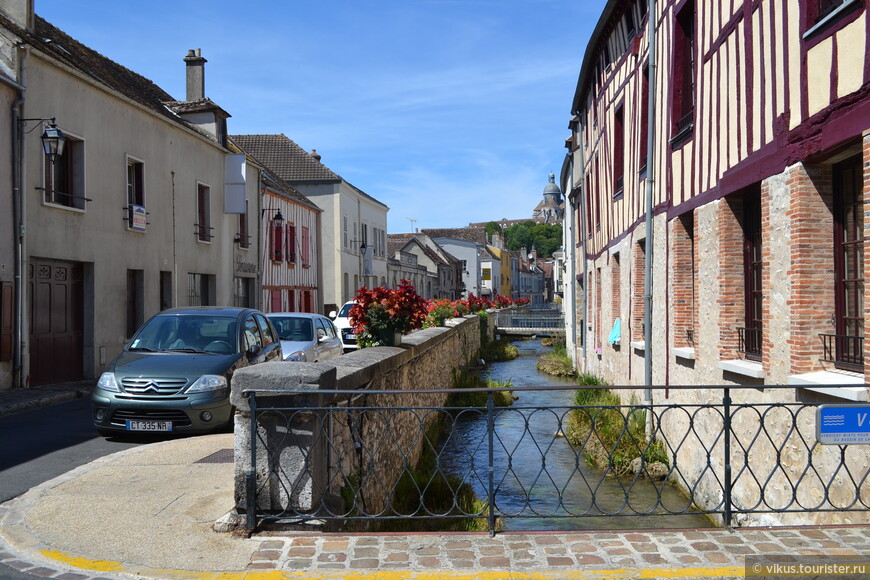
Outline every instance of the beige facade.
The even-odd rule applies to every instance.
[[[0,373],[3,388],[96,378],[144,319],[166,307],[202,304],[226,305],[255,299],[255,295],[236,296],[236,277],[253,278],[256,272],[237,272],[236,240],[245,193],[226,184],[230,153],[225,144],[226,113],[201,95],[188,95],[188,101],[177,101],[147,80],[88,49],[36,16],[31,30],[7,17],[27,2],[3,4],[3,54],[14,55],[11,70],[19,71],[23,101],[16,113],[24,122],[21,194],[23,220],[21,309],[13,314],[22,337],[14,346],[20,354],[19,369]],[[63,154],[51,163],[41,151],[40,128],[53,117],[66,138]],[[8,263],[9,240],[3,239],[1,263]],[[17,33],[26,43],[17,50],[9,44]],[[2,98],[8,112],[13,105],[5,87]],[[2,144],[0,150],[6,160],[9,144]],[[12,212],[3,210],[1,219],[7,220]],[[0,200],[7,204],[6,187]],[[185,66],[179,54],[179,72]]]
[[[870,173],[870,69],[866,66],[868,19],[866,4],[849,0],[830,2],[827,15],[816,12],[817,2],[712,3],[689,1],[649,2],[655,12],[655,67],[649,68],[650,38],[647,2],[609,1],[588,47],[577,86],[562,182],[574,221],[566,245],[574,254],[566,275],[573,281],[575,324],[569,328],[578,367],[617,385],[648,385],[653,403],[691,404],[718,400],[722,386],[745,387],[731,393],[740,402],[812,402],[846,403],[867,402],[865,253],[867,195]],[[783,441],[782,471],[787,474],[808,462],[806,443],[783,425],[772,429],[772,440]],[[703,465],[704,446],[690,441],[680,463]],[[837,465],[834,451],[817,444],[812,452],[819,465]],[[751,458],[760,465],[778,461],[771,448]],[[739,500],[751,504],[755,491],[744,480]],[[813,420],[798,427],[806,440],[815,440]],[[852,516],[817,515],[817,521],[852,521]],[[651,290],[651,318],[647,320],[645,292]],[[781,482],[782,500],[792,491],[787,482]],[[697,385],[690,391],[665,388],[677,385]],[[735,434],[755,428],[749,423],[735,428]],[[645,278],[651,253],[651,285]]]

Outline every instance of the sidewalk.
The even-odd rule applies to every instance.
[[[487,533],[425,534],[341,534],[261,533],[249,538],[214,531],[213,526],[233,505],[233,434],[220,434],[166,441],[129,449],[87,464],[0,505],[0,563],[35,576],[71,580],[138,578],[180,579],[377,578],[386,580],[452,578],[468,579],[744,578],[746,556],[779,556],[810,559],[815,555],[862,557],[870,572],[870,526],[726,530],[502,533],[491,539]]]

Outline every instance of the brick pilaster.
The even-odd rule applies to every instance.
[[[718,208],[719,246],[719,296],[718,300],[719,318],[719,359],[726,360],[738,358],[739,343],[738,328],[745,326],[745,297],[744,274],[744,236],[742,227],[743,207],[743,198],[738,195],[732,195],[720,201]]]
[[[694,240],[694,213],[688,213],[673,220],[671,224],[671,255],[670,284],[673,342],[674,347],[695,347],[694,335],[698,316],[695,300],[697,294],[696,257],[697,249]]]
[[[789,301],[789,309],[791,313],[791,331],[788,340],[791,354],[789,368],[789,374],[800,374],[823,369],[823,364],[819,360],[823,353],[821,340],[818,334],[833,334],[836,327],[832,324],[835,314],[835,280],[833,246],[833,192],[830,166],[811,166],[799,164],[789,170],[786,181],[791,200],[787,214],[790,223],[791,261],[788,273],[791,281],[791,297]]]

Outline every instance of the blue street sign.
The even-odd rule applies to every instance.
[[[820,405],[817,409],[816,420],[816,429],[817,441],[822,444],[837,445],[870,444],[870,405],[862,404],[854,405]]]

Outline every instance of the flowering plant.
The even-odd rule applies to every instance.
[[[378,287],[370,290],[365,287],[359,289],[355,298],[356,302],[349,313],[358,343],[362,347],[386,344],[394,333],[403,334],[422,327],[427,315],[426,301],[416,293],[414,287],[409,280],[402,280],[397,289]]]

